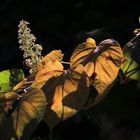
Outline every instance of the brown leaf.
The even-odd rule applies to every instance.
[[[51,128],[55,126],[60,120],[63,120],[68,118],[72,116],[82,109],[83,109],[84,106],[87,100],[89,92],[89,81],[87,76],[82,66],[80,64],[78,67],[73,70],[70,70],[72,69],[63,72],[62,74],[55,78],[50,79],[44,86],[43,89],[46,95],[46,97],[48,104],[46,111],[45,118],[44,117],[45,120]]]
[[[9,109],[5,112],[5,116],[2,119],[2,121],[0,125],[0,139],[5,140],[13,140],[28,139],[31,135],[33,131],[38,124],[42,119],[43,118],[46,107],[46,99],[44,94],[41,89],[29,88],[25,94],[25,92],[21,93],[21,98],[15,100],[15,98],[9,107]],[[5,97],[7,94],[9,93],[5,93]]]

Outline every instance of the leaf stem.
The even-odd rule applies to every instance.
[[[123,52],[125,52],[127,48],[128,46],[129,48],[129,44],[133,42],[131,41],[134,41],[138,36],[139,38],[140,34],[138,34],[134,37],[127,43],[126,44],[123,49]]]
[[[61,61],[62,64],[65,64],[70,65],[70,62]]]

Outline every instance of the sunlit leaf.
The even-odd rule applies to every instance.
[[[0,92],[6,92],[10,90],[11,89],[10,82],[10,74],[9,70],[5,70],[1,72],[0,73]]]
[[[46,82],[42,89],[43,89],[44,93],[45,93],[48,105],[47,106],[45,117],[44,119],[51,128],[55,126],[60,120],[64,120],[72,116],[82,109],[83,109],[84,106],[87,100],[89,92],[89,81],[87,76],[82,66],[80,64],[79,67],[78,67],[73,70],[69,70],[65,71],[60,75],[56,77],[52,77],[51,79]]]
[[[41,63],[37,65],[37,72],[33,75],[30,77],[32,80],[29,80],[29,78],[25,79],[20,83],[14,87],[14,91],[15,90],[22,85],[24,85],[28,83],[32,84],[32,87],[39,88],[39,90],[50,77],[51,79],[51,77],[59,75],[59,73],[61,74],[63,70],[63,66],[60,61],[63,59],[63,55],[61,51],[62,50],[53,50],[42,59]],[[58,73],[58,74],[55,73],[59,72]]]
[[[40,88],[44,85],[46,81],[53,77],[57,77],[58,76],[62,73],[63,73],[63,68],[62,64],[58,61],[53,61],[55,62],[50,61],[47,63],[47,67],[42,68],[42,70],[38,71],[38,72],[35,77],[35,80],[32,86],[35,87]]]
[[[5,93],[4,96],[8,98],[0,98],[0,100],[4,102],[6,106],[5,107],[5,114],[3,118],[2,119],[0,126],[0,139],[3,140],[22,140],[29,139],[29,138],[34,130],[35,128],[42,119],[43,118],[46,107],[46,99],[44,94],[41,89],[29,88],[31,89],[27,89],[26,92],[24,90],[21,94],[20,92],[20,96],[16,93],[12,95],[12,91],[11,93]],[[15,95],[18,95],[18,97],[19,98],[15,98]],[[10,99],[10,103],[9,101]]]
[[[61,61],[63,59],[63,55],[61,51],[62,50],[54,50],[52,51],[43,58],[43,60],[46,64],[48,61],[57,61],[55,60]]]
[[[96,47],[96,43],[94,39],[89,38],[86,40],[87,41],[83,43],[78,45],[74,51],[71,57],[70,62],[71,67],[73,67],[78,66],[76,65],[83,63],[81,64],[85,63],[83,62],[87,60],[90,54],[90,53],[94,51]]]
[[[71,67],[74,67],[78,65],[78,64],[82,64],[85,68],[85,70],[88,75],[91,79],[91,84],[95,87],[98,92],[98,96],[95,98],[95,102],[97,102],[101,99],[108,93],[112,86],[114,81],[116,78],[121,67],[123,60],[123,56],[121,48],[119,44],[119,43],[112,39],[107,39],[103,41],[102,41],[97,47],[94,39],[88,38],[85,43],[81,44],[77,47],[72,55],[70,62],[71,62]]]
[[[38,71],[35,76],[35,80],[32,86],[33,87],[40,88],[44,85],[46,81],[53,77],[55,77],[59,75],[63,72],[63,66],[60,61],[62,60],[63,56],[62,52],[59,50],[55,50],[53,51],[48,54],[42,59],[42,63],[39,65],[38,66]]]
[[[61,69],[63,69],[63,65],[61,63],[62,58],[63,60],[63,55],[61,51],[62,50],[54,50],[52,51],[48,54],[42,59],[42,63],[39,65],[37,67],[38,70],[36,71],[39,71],[45,68],[48,68],[48,64],[50,68],[50,65],[52,69],[53,65],[52,63],[54,63],[54,62],[57,63],[57,67],[61,67]],[[52,67],[51,65],[52,64]]]

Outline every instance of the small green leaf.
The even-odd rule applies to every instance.
[[[6,92],[10,90],[11,89],[10,84],[10,71],[9,70],[5,70],[1,72],[0,73],[0,92]]]
[[[126,77],[127,77],[133,80],[140,81],[140,71],[138,63],[133,60],[130,55],[127,57],[126,63],[125,61],[124,65],[123,63],[122,70]]]
[[[22,80],[24,79],[24,74],[22,70],[20,69],[11,69],[9,70],[5,70],[0,72],[0,93],[7,92],[13,88],[13,86],[14,86]]]

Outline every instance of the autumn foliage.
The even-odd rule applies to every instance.
[[[123,51],[118,42],[113,39],[107,39],[103,41],[97,45],[95,40],[91,38],[87,38],[86,41],[78,45],[73,52],[70,59],[70,66],[68,69],[64,69],[63,62],[63,55],[61,50],[54,50],[41,59],[40,63],[37,63],[32,73],[21,81],[21,82],[14,86],[12,90],[0,95],[0,140],[28,140],[38,124],[43,120],[51,129],[59,123],[60,121],[65,120],[71,117],[80,111],[90,108],[94,106],[98,103],[103,100],[112,87],[116,81],[120,70],[124,63],[124,58]],[[91,98],[91,94],[90,89],[94,87],[97,92],[96,98]]]

